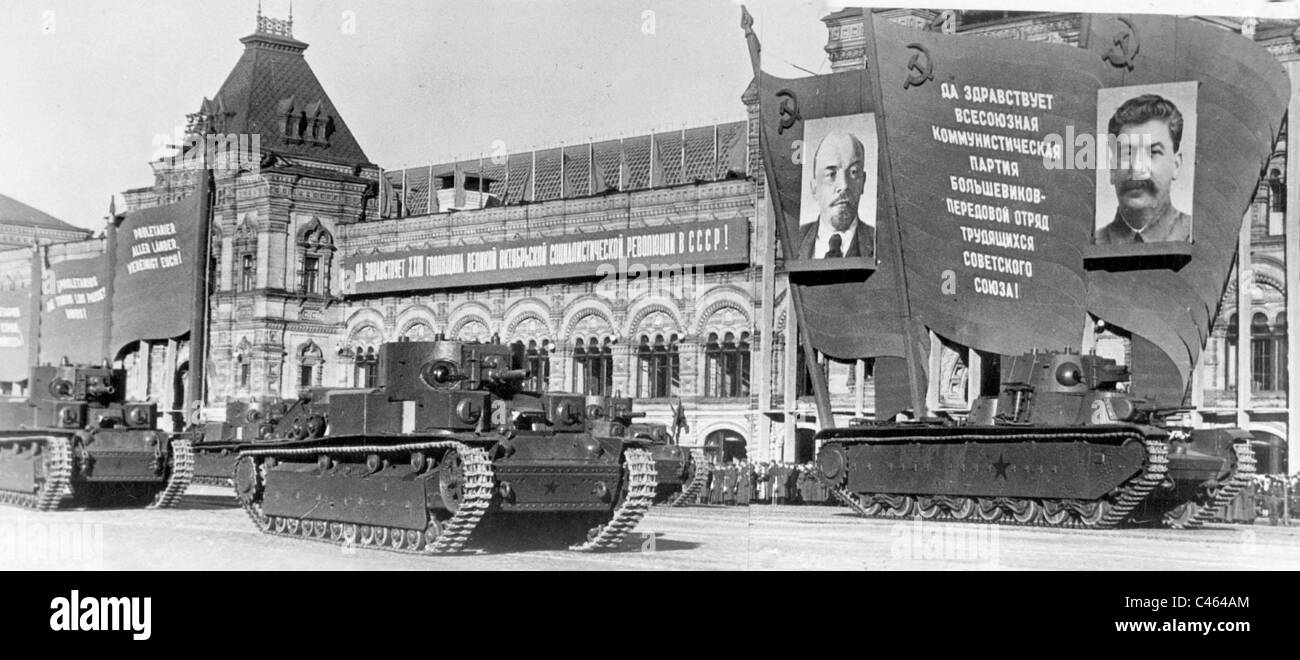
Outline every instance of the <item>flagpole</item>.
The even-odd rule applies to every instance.
[[[210,260],[210,238],[215,188],[212,165],[205,160],[204,171],[199,177],[198,220],[195,243],[194,285],[195,299],[191,326],[188,383],[184,414],[192,415],[186,422],[197,424],[200,419],[195,408],[201,408],[205,399],[204,393],[207,334],[208,289]]]
[[[819,426],[824,429],[835,427],[826,377],[818,363],[816,350],[806,328],[800,285],[790,282],[789,286],[790,298],[794,313],[800,344],[803,349],[805,362],[813,387]],[[795,244],[791,239],[780,201],[780,188],[771,168],[765,165],[768,191],[774,207],[779,240],[790,250]],[[741,25],[744,30],[749,49],[753,72],[761,87],[762,74],[760,58],[761,46],[752,29],[753,18],[742,4],[742,18]],[[769,152],[766,133],[762,126],[762,93],[759,97],[760,111],[760,123],[759,128],[760,148],[766,157]]]
[[[882,94],[878,84],[869,84],[874,101],[880,146],[880,152],[886,154],[882,167],[887,183],[884,190],[888,221],[892,219],[894,244],[893,254],[897,288],[900,300],[901,327],[914,415],[919,418],[928,415],[925,393],[922,386],[922,366],[924,357],[913,333],[915,325],[910,307],[904,258],[902,227],[899,221],[889,157],[888,133],[885,129],[885,111]],[[867,64],[873,68],[879,66],[879,56],[874,27],[874,14],[869,8],[863,10],[866,20],[864,29],[871,60]],[[868,68],[864,66],[863,75],[867,75]]]

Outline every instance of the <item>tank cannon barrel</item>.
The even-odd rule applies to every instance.
[[[524,380],[530,377],[530,372],[526,369],[507,369],[505,370],[494,370],[489,372],[488,376],[490,380],[502,382],[516,382]]]

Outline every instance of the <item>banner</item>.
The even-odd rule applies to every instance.
[[[1137,370],[1181,374],[1181,381],[1150,379],[1141,392],[1165,405],[1180,406],[1190,374],[1207,339],[1232,268],[1243,217],[1253,199],[1264,166],[1272,153],[1290,97],[1289,78],[1278,61],[1265,49],[1238,34],[1173,16],[1089,16],[1080,43],[1096,66],[1103,91],[1120,90],[1123,97],[1155,93],[1176,101],[1166,90],[1174,83],[1187,83],[1195,94],[1178,108],[1182,133],[1180,178],[1173,185],[1191,180],[1191,205],[1181,208],[1191,226],[1190,260],[1175,267],[1100,269],[1089,272],[1086,307],[1093,315],[1134,334],[1134,365]],[[1140,364],[1136,346],[1142,337],[1164,353],[1167,364],[1152,350],[1140,351],[1145,358]],[[1186,139],[1200,125],[1194,153]],[[1104,220],[1114,216],[1099,210]]]
[[[1084,316],[1084,247],[1089,243],[1095,171],[1060,167],[1060,135],[1094,133],[1096,79],[1090,57],[1060,46],[919,31],[878,20],[875,31],[879,81],[912,316],[937,334],[967,346],[1004,355],[1036,350],[1080,349]]]
[[[65,358],[74,364],[96,364],[107,357],[103,354],[104,315],[107,311],[107,290],[106,285],[107,259],[102,253],[87,258],[69,259],[45,265],[42,280],[42,289],[39,360],[43,364],[60,364]]]
[[[29,377],[29,339],[31,310],[31,287],[24,287],[0,290],[0,381],[11,382],[24,380]]]
[[[190,331],[194,304],[195,230],[200,223],[199,208],[201,194],[197,193],[171,204],[129,213],[117,229],[112,308],[112,344],[115,351],[132,341],[176,337]]]
[[[343,260],[343,290],[346,295],[363,295],[416,290],[493,285],[558,279],[688,269],[692,267],[744,264],[749,262],[749,229],[745,217],[640,228],[486,243],[477,245],[402,250],[391,252],[351,255]]]

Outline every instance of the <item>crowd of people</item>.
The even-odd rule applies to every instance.
[[[753,504],[800,504],[833,505],[839,504],[823,483],[816,478],[813,463],[800,464],[770,461],[752,462],[746,459],[734,459],[729,462],[716,462],[711,464],[708,477],[698,494],[698,503],[702,504],[746,506]]]
[[[1286,515],[1292,518],[1300,518],[1300,473],[1288,476],[1275,474],[1255,474],[1251,487],[1254,497],[1256,515],[1261,518],[1267,518],[1271,524],[1279,524]]]

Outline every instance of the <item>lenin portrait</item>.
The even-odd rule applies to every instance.
[[[806,188],[801,195],[801,221],[798,237],[798,258],[809,259],[856,257],[875,259],[875,198],[877,175],[877,158],[874,113],[809,121],[805,130],[803,172]]]
[[[1189,138],[1191,119],[1182,109],[1194,110],[1194,103],[1178,102],[1172,96],[1143,89],[1141,94],[1127,96],[1110,114],[1105,123],[1107,128],[1108,186],[1111,196],[1108,204],[1099,203],[1095,239],[1097,245],[1122,245],[1181,241],[1186,242],[1192,239],[1191,201],[1194,160],[1194,144]],[[1170,85],[1153,85],[1144,87],[1166,87]],[[1189,83],[1175,83],[1174,86],[1185,86]]]

